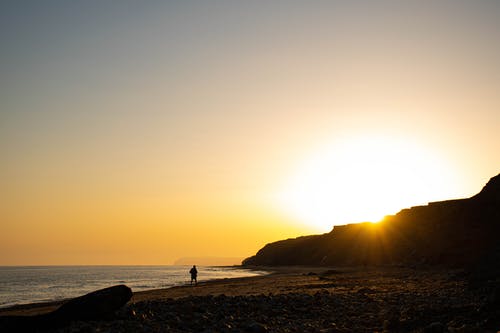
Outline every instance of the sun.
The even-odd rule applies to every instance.
[[[370,221],[375,222],[380,220],[386,215],[395,213],[403,208],[426,203],[430,201],[448,199],[449,193],[453,193],[456,182],[445,160],[431,150],[410,140],[398,137],[386,137],[378,135],[347,138],[322,147],[306,158],[288,178],[286,184],[277,196],[278,205],[294,218],[299,220],[318,231],[330,231],[333,225]]]

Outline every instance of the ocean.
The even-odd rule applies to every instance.
[[[79,296],[103,288],[119,284],[127,284],[134,292],[152,289],[163,288],[190,283],[189,266],[2,266],[0,270],[0,308],[22,304],[60,300]],[[217,279],[252,276],[265,274],[268,272],[243,269],[238,267],[198,266],[198,282]]]

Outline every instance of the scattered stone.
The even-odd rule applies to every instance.
[[[266,326],[257,322],[253,322],[249,324],[245,329],[246,332],[259,333],[264,333],[268,332],[268,330]]]
[[[447,329],[445,325],[439,322],[436,322],[432,323],[424,328],[424,333],[443,333],[447,332]]]
[[[364,287],[365,288],[360,288],[357,292],[361,294],[369,294],[374,293],[376,292],[372,289]]]
[[[488,311],[482,312],[475,311],[485,300],[494,305],[496,300],[491,287],[473,290],[464,287],[467,282],[463,279],[449,279],[449,272],[441,273],[421,271],[398,271],[391,275],[365,271],[359,273],[344,273],[334,281],[337,287],[323,290],[325,283],[321,283],[314,277],[297,275],[298,284],[289,282],[287,293],[277,291],[270,295],[267,289],[260,294],[231,296],[229,289],[225,296],[191,296],[174,299],[168,298],[130,303],[109,315],[98,319],[73,320],[66,325],[43,330],[44,333],[98,332],[102,333],[153,332],[183,333],[188,332],[221,333],[250,333],[254,332],[277,333],[294,332],[339,333],[358,332],[362,333],[381,332],[446,332],[457,333],[496,332],[500,326],[500,311],[490,307]],[[7,317],[0,317],[0,332],[22,332],[23,322],[18,318],[8,330],[2,324]],[[311,288],[314,283],[317,287]]]

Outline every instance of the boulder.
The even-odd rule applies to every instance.
[[[46,314],[31,316],[0,316],[0,332],[35,332],[46,329],[60,327],[77,320],[97,320],[110,318],[115,312],[129,301],[132,296],[132,290],[128,287],[124,285],[115,286],[95,291],[90,293],[70,300],[66,302],[54,311]]]
[[[53,312],[53,315],[60,320],[79,320],[102,319],[108,317],[128,302],[132,296],[132,292],[130,288],[124,285],[115,286],[95,291],[85,295],[72,299],[65,303],[59,308]]]

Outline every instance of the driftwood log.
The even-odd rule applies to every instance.
[[[111,318],[115,312],[129,301],[132,296],[132,290],[128,287],[124,285],[117,285],[111,287],[95,291],[85,295],[67,301],[54,311],[46,314],[31,316],[0,316],[0,332],[31,332],[64,326],[72,321],[81,320],[97,320]]]

